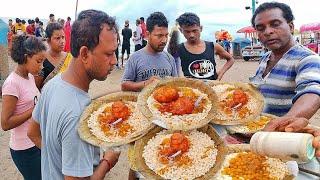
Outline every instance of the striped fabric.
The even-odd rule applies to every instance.
[[[267,52],[262,58],[256,73],[255,79],[260,79],[262,83],[259,84],[258,88],[265,98],[265,103],[264,112],[276,115],[281,116],[285,115],[290,109],[292,105],[298,98],[304,94],[308,93],[312,93],[320,95],[320,57],[308,49],[302,46],[297,44],[290,49],[283,56],[274,67],[268,75],[267,74],[263,80],[262,75],[265,70],[271,52]]]

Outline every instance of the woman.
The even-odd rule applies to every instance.
[[[46,58],[43,63],[43,69],[42,69],[40,74],[36,79],[36,83],[38,88],[41,89],[45,83],[46,83],[56,75],[56,74],[64,72],[68,66],[73,56],[69,53],[63,52],[65,45],[65,34],[62,26],[58,23],[51,23],[47,25],[46,30],[47,42],[49,46],[49,48],[46,54]]]
[[[176,65],[176,68],[178,72],[178,76],[180,77],[184,77],[184,76],[181,65],[181,60],[178,53],[179,37],[179,31],[175,29],[173,29],[171,33],[171,35],[168,46],[167,50],[169,54],[170,54],[174,57]]]
[[[16,36],[12,43],[11,56],[14,62],[18,63],[16,68],[8,77],[5,81],[2,88],[2,101],[1,126],[4,131],[11,130],[11,136],[9,145],[12,158],[17,168],[23,176],[25,180],[36,180],[41,179],[41,157],[40,150],[35,145],[27,136],[28,127],[34,106],[40,94],[33,77],[38,74],[41,69],[43,61],[44,61],[46,48],[42,41],[34,37]]]

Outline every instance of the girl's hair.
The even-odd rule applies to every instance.
[[[42,41],[35,37],[27,37],[22,35],[20,36],[15,36],[12,42],[11,56],[14,62],[19,63],[17,64],[22,64],[26,63],[26,56],[32,57],[34,55],[42,51],[46,51],[46,47]]]
[[[170,38],[167,51],[175,58],[178,56],[178,52],[179,36],[179,32],[177,30],[173,30],[175,31],[172,31],[171,38]]]

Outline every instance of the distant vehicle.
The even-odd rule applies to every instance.
[[[249,61],[251,59],[260,59],[263,55],[266,52],[264,47],[260,45],[256,45],[252,46],[247,46],[242,49],[242,56],[245,61]]]

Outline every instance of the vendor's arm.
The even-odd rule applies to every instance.
[[[231,67],[234,63],[235,60],[234,59],[228,52],[224,50],[224,48],[220,45],[216,43],[214,46],[214,51],[218,56],[219,54],[220,59],[226,59],[227,61],[221,69],[217,71],[218,76],[217,80],[221,80],[226,71],[231,68]]]

